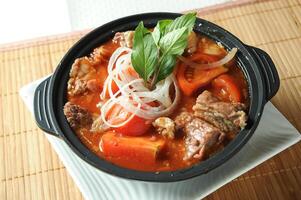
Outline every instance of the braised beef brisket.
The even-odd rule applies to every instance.
[[[193,113],[191,113],[184,111],[178,116],[176,117],[175,121],[177,128],[185,132],[186,136],[185,141],[185,151],[186,151],[184,159],[186,160],[192,158],[192,157],[202,159],[213,149],[217,149],[224,139],[227,133],[239,132],[239,130],[245,126],[247,117],[245,112],[246,106],[241,103],[235,103],[223,102],[218,99],[212,95],[209,91],[205,91],[197,97],[196,103],[193,107]]]
[[[64,113],[72,129],[76,130],[82,128],[87,128],[89,129],[93,121],[91,114],[85,109],[81,107],[70,102],[67,102],[64,107]]]
[[[156,128],[157,132],[165,137],[172,139],[176,138],[175,137],[175,122],[171,119],[167,117],[160,117],[153,121],[152,125]]]
[[[202,159],[205,155],[211,148],[219,145],[223,141],[225,134],[217,128],[203,120],[194,116],[192,113],[187,112],[183,112],[178,116],[176,117],[175,122],[178,127],[182,127],[184,132],[186,133],[185,144],[185,148],[186,152],[184,157],[184,161],[193,157]]]
[[[212,93],[208,91],[204,91],[203,93],[199,95],[194,106],[193,105],[194,115],[203,119],[208,122],[225,132],[237,132],[245,126],[246,124],[247,115],[244,111],[246,110],[246,106],[241,103],[235,103],[225,102],[221,101],[215,97],[214,97]]]
[[[85,94],[88,91],[98,91],[98,87],[97,82],[94,77],[97,75],[90,58],[84,57],[83,58],[79,58],[75,60],[70,71],[70,78],[68,82],[68,94],[72,96]]]

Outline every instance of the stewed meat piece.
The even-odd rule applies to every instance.
[[[176,117],[175,121],[177,128],[182,130],[186,135],[185,144],[186,154],[184,159],[189,159],[192,157],[201,159],[205,156],[211,152],[211,149],[217,149],[223,141],[225,137],[227,132],[236,133],[246,125],[247,116],[245,112],[246,106],[241,103],[235,103],[223,102],[218,99],[214,97],[212,93],[208,91],[205,91],[197,97],[196,103],[193,107],[193,114],[185,111]]]
[[[77,95],[85,93],[87,89],[87,81],[81,79],[77,79],[73,82],[72,82],[73,84],[73,86],[71,85],[71,81],[69,81],[70,85],[70,88],[73,88],[71,89],[70,90],[70,94],[73,95]]]
[[[77,130],[83,128],[91,129],[90,128],[93,121],[91,114],[85,109],[81,107],[70,102],[67,102],[64,107],[64,113],[72,129]]]
[[[212,93],[208,91],[205,91],[197,97],[196,103],[193,107],[194,115],[210,123],[224,132],[237,132],[246,126],[247,115],[245,114],[246,106],[241,103],[237,103],[223,102],[218,99],[214,97]]]
[[[70,71],[70,78],[68,82],[68,94],[72,96],[77,95],[84,94],[87,90],[96,91],[99,86],[98,86],[96,81],[94,77],[96,77],[96,71],[91,62],[87,57],[83,57],[75,60]]]
[[[225,133],[203,120],[195,116],[191,113],[184,111],[180,115],[176,117],[175,122],[178,128],[180,128],[186,133],[185,144],[185,148],[186,152],[183,160],[187,160],[193,157],[196,158],[202,159],[210,152],[213,147],[217,147],[221,144],[225,137]]]
[[[160,134],[171,139],[174,139],[175,135],[175,122],[171,119],[167,117],[160,117],[158,118],[151,124],[155,127],[159,134]]]
[[[132,31],[127,31],[125,32],[117,32],[114,37],[113,40],[114,43],[119,43],[120,46],[125,47],[132,48],[133,44],[134,33],[136,32]]]
[[[91,64],[95,65],[99,65],[99,64],[107,61],[107,59],[108,61],[112,53],[112,51],[108,48],[107,48],[103,45],[100,46],[94,49],[92,53],[90,55],[89,60],[91,63]]]

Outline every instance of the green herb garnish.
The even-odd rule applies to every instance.
[[[137,73],[142,77],[148,86],[153,89],[156,83],[164,79],[171,74],[174,68],[176,61],[177,56],[182,55],[184,50],[187,46],[188,37],[194,26],[196,18],[196,13],[189,13],[173,20],[160,20],[152,32],[145,28],[141,21],[135,30],[133,45],[133,51],[131,57],[132,64]]]

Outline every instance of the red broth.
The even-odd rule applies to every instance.
[[[94,132],[90,132],[89,130],[83,129],[74,132],[86,146],[89,149],[101,158],[123,167],[137,170],[148,171],[168,171],[186,168],[200,161],[194,158],[184,161],[183,159],[185,151],[184,142],[185,137],[183,133],[180,133],[176,135],[175,139],[168,139],[158,134],[154,128],[150,128],[146,135],[140,136],[150,140],[163,139],[166,143],[163,154],[159,156],[155,163],[148,164],[146,165],[137,160],[133,160],[129,158],[124,158],[108,157],[103,154],[99,147],[99,145],[101,138],[104,133]],[[108,59],[94,65],[98,75],[94,77],[99,83],[100,91],[97,93],[89,92],[82,96],[68,96],[68,101],[87,109],[90,113],[100,114],[100,110],[96,106],[100,100],[99,96],[102,89],[103,83],[107,75],[107,71],[106,73],[109,57]],[[226,73],[235,77],[236,83],[243,92],[243,103],[248,103],[248,90],[247,83],[241,70],[237,66],[237,62],[232,62],[229,67],[229,71]],[[176,111],[172,114],[171,118],[173,119],[180,113],[182,108],[185,108],[190,111],[195,103],[196,98],[200,92],[206,89],[214,93],[214,91],[210,83],[207,86],[202,88],[194,96],[188,96],[182,95],[181,102]],[[215,42],[205,37],[201,37],[201,44],[197,52],[203,52],[206,47],[212,44],[215,44]],[[112,53],[118,46],[111,41],[109,41],[102,45],[104,49],[108,49]],[[217,57],[221,58],[226,55],[227,52],[220,46],[221,54]],[[231,134],[222,146],[226,145],[236,134]]]

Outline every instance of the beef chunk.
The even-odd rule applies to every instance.
[[[92,53],[90,54],[89,61],[94,65],[100,65],[98,64],[108,61],[110,57],[112,53],[113,53],[111,49],[107,48],[103,45],[100,46],[94,49]]]
[[[218,128],[224,132],[237,132],[241,129],[245,127],[246,123],[247,117],[246,113],[244,111],[246,110],[246,106],[241,103],[237,103],[223,102],[218,99],[212,95],[209,91],[205,91],[197,97],[196,103],[193,107],[194,115],[210,123]]]
[[[174,139],[175,129],[175,122],[171,119],[167,117],[160,117],[158,118],[151,124],[155,127],[159,134],[160,134],[171,139]]]
[[[87,89],[93,92],[100,92],[100,88],[101,89],[99,84],[96,79],[92,79],[88,81],[87,81],[86,85],[87,83]]]
[[[70,77],[68,83],[68,94],[72,96],[77,95],[84,94],[89,88],[87,82],[92,78],[90,77],[95,77],[96,71],[93,66],[92,64],[87,57],[83,57],[75,60],[70,71]]]
[[[132,48],[133,45],[134,31],[127,31],[125,32],[117,32],[114,37],[113,40],[114,43],[119,43],[120,46],[125,47]]]
[[[176,117],[175,121],[177,129],[181,129],[186,133],[185,144],[186,153],[184,159],[189,159],[192,157],[201,159],[205,156],[209,154],[216,149],[220,147],[225,137],[227,132],[236,133],[242,128],[246,125],[246,121],[247,117],[245,112],[246,106],[241,103],[235,103],[223,102],[218,99],[212,95],[209,91],[205,91],[197,97],[196,103],[193,107],[193,113],[191,113],[184,111],[178,116]]]
[[[74,95],[77,95],[85,93],[85,92],[87,89],[87,82],[85,80],[77,79],[76,81],[75,79],[73,90],[71,93]]]
[[[225,135],[222,131],[203,120],[195,116],[191,113],[186,112],[182,112],[179,116],[176,117],[175,122],[178,128],[181,128],[186,133],[185,144],[185,148],[186,152],[184,157],[184,161],[185,160],[192,158],[192,157],[202,159],[215,147],[217,147],[221,144],[224,139]]]
[[[77,130],[82,128],[86,128],[89,129],[93,121],[92,118],[91,114],[85,109],[79,106],[69,102],[67,102],[64,107],[64,113],[72,129]]]

